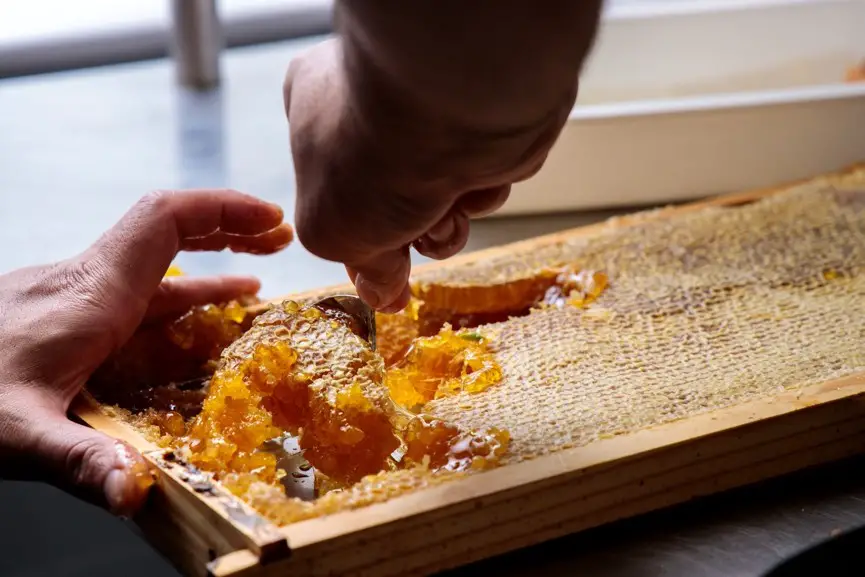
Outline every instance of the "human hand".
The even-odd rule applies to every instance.
[[[45,479],[123,515],[133,512],[143,502],[148,486],[136,480],[147,467],[141,455],[126,444],[67,419],[68,406],[94,372],[109,356],[126,342],[140,326],[179,316],[194,305],[229,300],[258,292],[259,282],[252,277],[162,278],[178,251],[218,251],[228,248],[237,253],[268,254],[283,249],[294,237],[279,207],[229,189],[155,193],[143,198],[112,228],[82,254],[56,264],[26,268],[0,276],[0,469],[4,476]]]
[[[530,177],[540,169],[569,114],[577,86],[550,115],[524,130],[495,133],[450,123],[394,98],[393,91],[378,89],[372,70],[350,79],[339,39],[324,42],[292,61],[284,85],[285,110],[290,127],[292,152],[297,179],[296,225],[299,241],[318,257],[344,263],[360,297],[379,311],[394,312],[403,308],[409,300],[410,247],[435,260],[449,257],[460,251],[467,243],[470,219],[492,213],[506,201],[512,184]]]

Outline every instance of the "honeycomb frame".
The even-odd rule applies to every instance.
[[[202,488],[202,480],[166,461],[165,455],[125,424],[107,414],[90,399],[81,398],[73,411],[85,422],[142,450],[161,472],[155,503],[144,513],[155,518],[146,534],[156,542],[173,528],[173,544],[161,546],[185,574],[240,575],[280,575],[288,572],[391,575],[425,574],[682,501],[865,451],[865,408],[858,398],[865,393],[865,374],[859,373],[826,379],[796,390],[781,391],[770,398],[754,399],[709,412],[593,442],[395,498],[386,502],[278,528],[257,516],[243,504],[220,493],[218,487]],[[621,229],[723,207],[746,205],[799,186],[817,189],[844,181],[845,176],[865,172],[865,163],[845,170],[777,188],[733,194],[681,206],[639,213],[594,225],[469,254],[418,268],[417,275],[436,275],[521,250],[538,250],[569,239],[593,236],[611,227]],[[342,285],[289,297],[300,302],[351,290]],[[865,190],[865,179],[851,190]]]

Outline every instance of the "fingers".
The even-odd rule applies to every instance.
[[[469,218],[479,218],[495,212],[507,201],[511,187],[510,183],[500,186],[467,193],[458,200],[448,214],[416,241],[412,244],[419,253],[430,258],[441,260],[453,256],[462,250],[468,241],[470,225]]]
[[[264,233],[253,236],[245,236],[220,232],[216,232],[207,236],[182,240],[180,249],[186,251],[220,251],[227,248],[233,252],[239,252],[251,254],[271,254],[282,250],[292,242],[294,235],[292,227],[286,223],[282,223],[275,228]]]
[[[446,215],[416,240],[412,244],[419,253],[430,258],[441,260],[455,255],[464,249],[468,241],[470,228],[470,217],[479,217],[492,213],[505,203],[509,195],[511,186],[507,184],[464,194],[451,208]],[[410,272],[410,261],[407,251],[388,251],[372,260],[347,267],[349,275],[357,290],[359,296],[372,307],[384,312],[395,312],[404,308],[409,299],[408,276]]]
[[[419,253],[434,259],[443,259],[448,258],[456,254],[464,248],[468,240],[469,232],[469,218],[458,209],[454,209],[415,242],[414,246]]]
[[[278,206],[233,190],[191,190],[179,192],[160,192],[146,196],[128,211],[119,222],[100,238],[83,256],[90,272],[112,287],[123,287],[123,291],[111,291],[122,294],[128,302],[130,295],[144,309],[161,281],[165,272],[179,250],[186,248],[193,250],[220,250],[224,248],[255,253],[275,252],[290,242],[293,237],[292,229],[283,222],[283,210]]]
[[[172,191],[155,193],[144,198],[132,212],[151,223],[158,219],[168,218],[176,227],[179,240],[205,236],[218,231],[238,235],[258,235],[274,228],[282,223],[284,214],[279,206],[233,190],[189,190],[176,192]]]
[[[348,273],[354,283],[359,297],[376,310],[384,312],[396,312],[405,308],[409,300],[409,288],[408,283],[411,266],[408,246],[396,251],[390,251],[363,263],[362,267],[347,267]]]
[[[218,277],[196,278],[192,277],[173,277],[165,278],[160,284],[152,299],[145,315],[145,319],[150,320],[177,316],[184,313],[194,306],[212,303],[224,303],[241,297],[254,295],[260,290],[260,281],[254,277],[242,276],[222,276]]]
[[[62,488],[100,506],[104,506],[115,514],[129,516],[139,509],[143,503],[154,481],[148,464],[140,454],[128,445],[87,427],[72,422],[59,415],[54,418],[35,423],[31,430],[37,434],[35,452],[42,466],[54,482]]]
[[[507,184],[488,189],[467,193],[457,201],[448,213],[412,244],[421,255],[438,260],[449,258],[464,249],[468,241],[470,228],[470,217],[480,217],[492,213],[503,205],[509,196],[511,185]],[[407,255],[388,253],[369,264],[349,269],[349,276],[357,288],[359,296],[372,306],[384,312],[396,312],[408,304],[409,297],[408,278],[410,263]],[[402,266],[406,267],[405,280],[402,275]]]
[[[504,205],[508,198],[511,190],[511,184],[505,184],[503,185],[468,193],[461,197],[458,203],[460,210],[472,218],[480,218],[493,213]]]

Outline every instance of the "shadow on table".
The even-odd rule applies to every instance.
[[[865,553],[865,527],[844,533],[814,547],[782,563],[764,575],[764,577],[860,577],[865,574],[865,562],[863,562],[863,553]]]
[[[72,497],[52,487],[39,483],[11,481],[0,481],[0,577],[179,577],[178,573],[144,541],[132,523],[122,521],[106,512]]]
[[[547,577],[581,575],[605,577],[842,577],[865,574],[861,560],[865,547],[865,528],[865,457],[808,471],[585,532],[441,574],[440,577],[464,577],[491,573],[500,577],[538,575]],[[143,540],[134,526],[43,484],[0,481],[0,577],[62,577],[178,577],[178,573]]]
[[[831,577],[865,576],[861,563],[845,565],[865,550],[865,521],[865,457],[813,469],[609,525],[443,573],[438,577],[466,577],[488,573],[503,577],[542,575],[549,577],[581,575],[596,577]],[[846,567],[858,567],[858,571],[850,572]],[[844,531],[843,537],[832,537]]]

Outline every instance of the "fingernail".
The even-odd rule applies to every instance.
[[[103,489],[111,511],[117,514],[124,513],[126,504],[126,476],[124,471],[120,469],[113,469],[108,474],[103,485]]]
[[[441,244],[446,243],[451,240],[455,232],[455,224],[453,216],[449,216],[440,221],[429,230],[426,235],[434,242]]]

